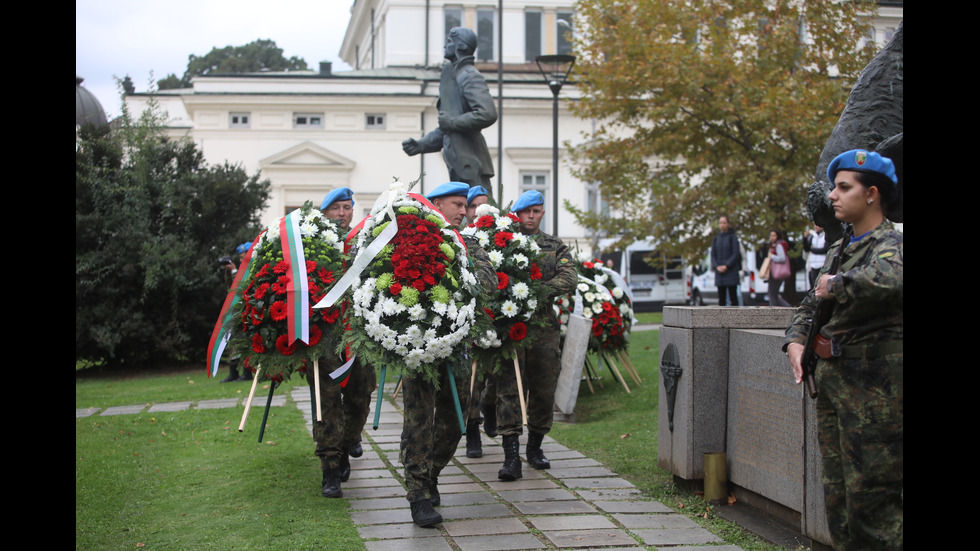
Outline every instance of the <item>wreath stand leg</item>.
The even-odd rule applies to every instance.
[[[399,375],[398,382],[396,386],[396,388],[392,396],[392,401],[396,400],[399,392],[402,389],[403,375]]]
[[[625,353],[622,349],[617,349],[614,354],[614,357],[619,359],[620,362],[631,377],[636,383],[638,385],[643,384],[639,377],[636,371],[634,366],[628,360],[628,358]]]
[[[595,395],[595,391],[592,382],[593,375],[590,367],[588,362],[586,360],[585,367],[586,374],[585,379],[590,390],[591,394]]]
[[[271,406],[271,402],[273,397],[273,394],[278,385],[278,382],[272,382],[269,393],[262,421],[260,427],[258,438],[258,442],[261,443],[263,438],[264,432],[266,426],[267,420]]]
[[[521,373],[518,359],[515,351],[513,358],[515,373],[518,389],[519,399],[521,408],[523,425],[527,425],[527,408],[525,400]]]
[[[257,368],[252,380],[251,388],[246,402],[244,411],[238,430],[239,432],[243,432],[250,409],[252,400],[256,390],[261,370],[260,364]]]
[[[632,394],[625,380],[622,376],[615,364],[608,358],[604,355],[600,354],[602,361],[606,364],[619,380],[628,394]]]
[[[383,397],[383,392],[386,376],[386,366],[381,366],[380,379],[377,391],[377,397],[375,414],[373,422],[373,429],[377,430],[379,425],[380,415]]]
[[[314,404],[315,412],[315,418],[316,422],[323,422],[322,415],[320,406],[321,394],[318,363],[318,359],[315,359],[313,369],[314,388],[315,400]]]
[[[466,424],[462,412],[454,375],[452,369],[451,364],[447,362],[446,366],[451,390],[455,408],[462,433],[466,433]]]
[[[598,384],[600,389],[604,389],[604,384],[602,383],[602,379],[598,374],[598,368],[592,365],[591,361],[586,356],[585,363],[587,371]],[[601,365],[597,366],[601,368]]]
[[[471,370],[470,393],[471,400],[472,398],[475,387],[476,377],[477,365],[477,361],[474,359]]]

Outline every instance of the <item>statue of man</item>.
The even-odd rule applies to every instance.
[[[497,120],[497,113],[484,78],[474,66],[474,55],[477,45],[477,36],[472,30],[457,26],[450,31],[445,48],[445,57],[448,61],[443,67],[439,91],[439,127],[419,140],[409,138],[402,142],[403,151],[410,156],[442,150],[449,173],[449,180],[464,182],[471,187],[481,185],[487,190],[491,190],[490,179],[494,174],[492,161],[481,130],[490,126]]]

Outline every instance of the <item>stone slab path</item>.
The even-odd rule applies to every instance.
[[[377,431],[372,428],[375,400],[364,435],[364,456],[352,460],[351,479],[342,485],[344,497],[350,504],[351,518],[369,551],[486,551],[554,549],[565,550],[607,550],[668,549],[672,551],[742,551],[738,546],[727,544],[683,515],[654,500],[642,497],[634,486],[598,462],[546,436],[542,447],[553,468],[539,472],[524,463],[522,480],[508,482],[498,481],[497,472],[504,460],[499,438],[490,438],[482,433],[484,456],[478,460],[465,457],[465,437],[452,462],[440,476],[442,524],[432,528],[419,528],[412,523],[398,459],[402,421],[400,400],[383,402]],[[242,399],[154,404],[148,411],[172,411],[240,406]],[[76,417],[141,413],[147,405],[76,409]],[[292,390],[292,401],[303,411],[309,431],[312,427],[309,389],[298,385]],[[286,406],[285,394],[274,397],[274,407]],[[264,407],[264,400],[255,399],[252,407]],[[386,391],[393,392],[395,386],[389,384]],[[521,438],[522,452],[526,437]]]

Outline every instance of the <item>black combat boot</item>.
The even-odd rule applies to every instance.
[[[347,451],[341,453],[340,466],[339,470],[340,472],[340,478],[341,482],[348,482],[351,472],[351,467],[349,457]]]
[[[544,434],[529,431],[528,435],[528,439],[526,447],[526,457],[529,464],[536,469],[550,469],[550,462],[545,456],[540,447],[543,439]]]
[[[441,497],[438,490],[438,476],[433,476],[430,480],[428,487],[430,495],[430,502],[433,507],[438,507],[441,503]]]
[[[358,458],[363,455],[363,450],[360,440],[353,445],[348,448],[347,452],[351,457]]]
[[[484,428],[484,432],[491,438],[497,436],[497,428],[495,402],[494,404],[481,403],[481,412],[484,418],[483,426]]]
[[[472,458],[479,458],[483,456],[481,437],[479,433],[479,422],[475,420],[469,422],[467,426],[466,437],[467,457]]]
[[[338,468],[323,471],[322,488],[322,496],[328,498],[338,498],[342,497],[340,469]]]
[[[519,455],[519,443],[518,436],[503,436],[503,447],[505,455],[503,466],[498,472],[498,479],[506,481],[512,481],[522,478],[522,470],[521,461]]]
[[[413,522],[420,527],[429,527],[441,523],[443,519],[439,513],[435,511],[429,499],[423,499],[415,502],[410,502],[411,511]]]
[[[233,382],[237,381],[239,379],[239,375],[237,367],[237,361],[233,361],[230,367],[230,372],[228,376],[224,379],[220,381],[220,383]]]

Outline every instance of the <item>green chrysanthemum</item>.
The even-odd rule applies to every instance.
[[[444,303],[448,304],[451,298],[451,294],[446,288],[441,285],[437,285],[430,288],[431,297],[434,302]]]
[[[416,288],[404,286],[401,290],[399,297],[398,302],[407,307],[413,307],[418,301],[420,293]]]

